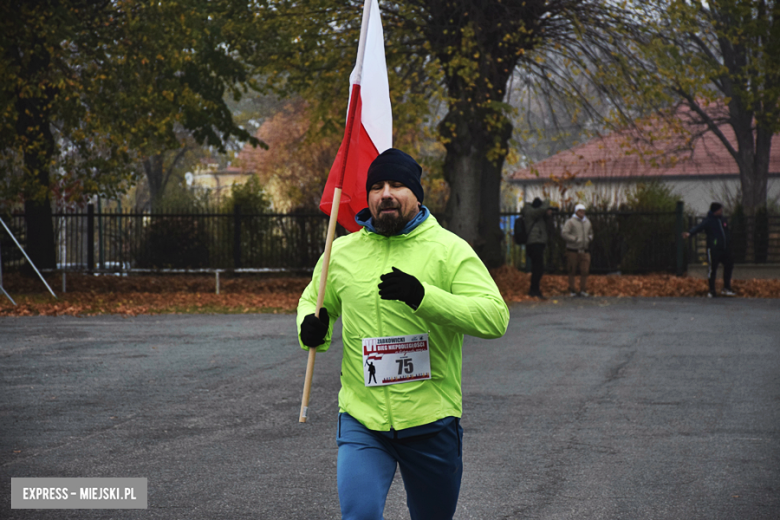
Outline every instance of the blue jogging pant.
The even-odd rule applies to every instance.
[[[407,502],[412,520],[451,520],[456,510],[462,475],[462,429],[457,418],[449,418],[436,422],[445,426],[437,431],[425,433],[425,427],[420,427],[423,434],[399,438],[399,432],[380,432],[369,430],[348,414],[340,412],[337,437],[338,451],[337,476],[339,498],[343,520],[383,520],[383,512],[386,500],[397,466],[401,472],[407,497]]]

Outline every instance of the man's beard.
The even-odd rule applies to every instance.
[[[402,230],[410,220],[401,213],[400,208],[396,208],[391,202],[387,203],[382,202],[377,209],[379,214],[379,215],[373,218],[373,224],[377,233],[386,236],[393,236]],[[398,210],[398,215],[381,215],[381,210],[390,208],[394,208]]]

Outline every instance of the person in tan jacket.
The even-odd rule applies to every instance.
[[[573,215],[564,225],[561,234],[566,243],[566,252],[569,290],[571,296],[589,296],[586,291],[591,257],[588,249],[593,238],[592,224],[585,214],[585,205],[577,204]],[[575,287],[575,276],[578,269],[580,273],[580,288],[579,293]]]

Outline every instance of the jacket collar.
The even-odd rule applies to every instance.
[[[403,229],[394,236],[409,234],[430,216],[431,214],[427,207],[423,205],[417,215],[410,221],[406,225]],[[371,233],[378,234],[373,224],[373,218],[368,208],[363,208],[355,217],[355,221]]]

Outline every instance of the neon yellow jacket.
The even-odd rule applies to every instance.
[[[433,216],[429,217],[407,235],[387,237],[364,230],[334,240],[324,303],[330,317],[331,328],[318,352],[326,351],[330,345],[334,321],[341,315],[343,328],[343,353],[339,401],[340,411],[349,413],[368,428],[377,431],[399,430],[430,423],[449,416],[462,417],[461,373],[463,335],[467,334],[482,338],[499,338],[505,333],[509,319],[508,309],[485,266],[466,242],[440,226]],[[362,338],[429,333],[431,379],[376,387],[366,387],[364,383]],[[381,275],[391,271],[392,266],[417,277],[424,287],[425,295],[416,312],[401,301],[380,299],[378,287]],[[311,282],[300,297],[297,320],[298,331],[304,317],[315,311],[322,261],[320,257]]]

